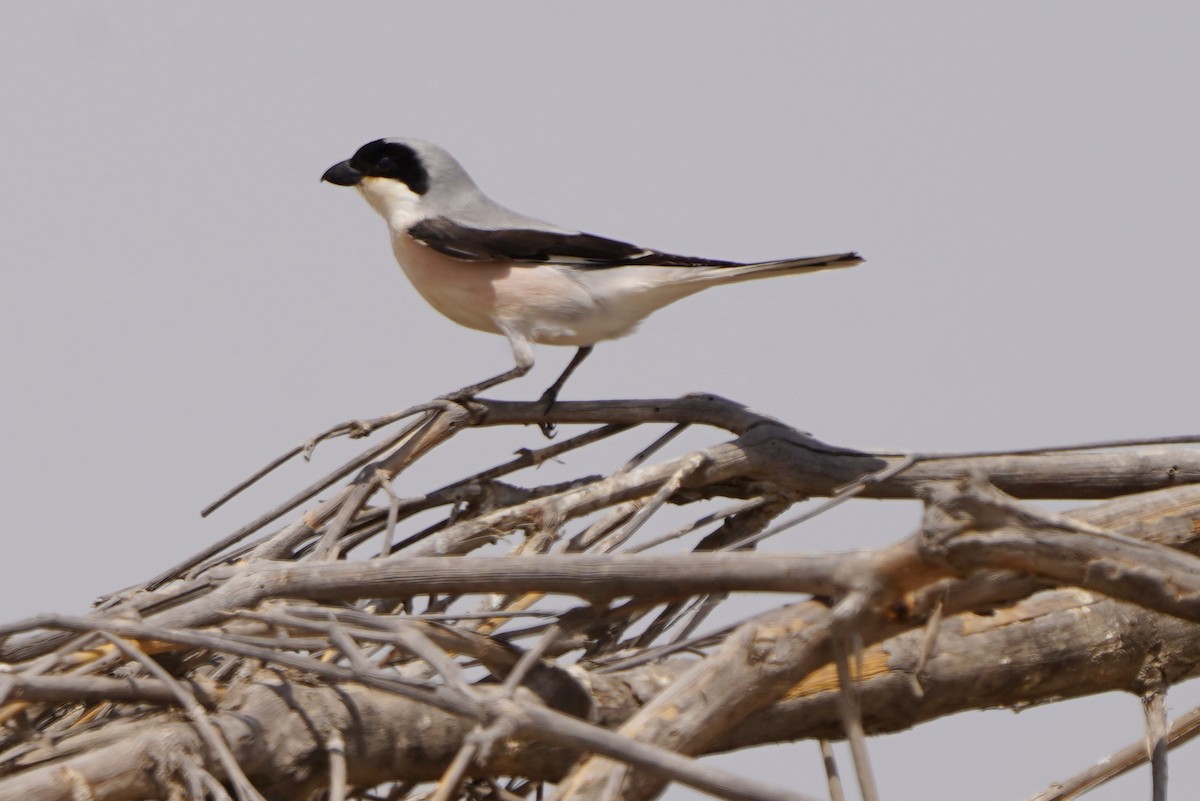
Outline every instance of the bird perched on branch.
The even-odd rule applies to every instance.
[[[625,336],[655,310],[707,288],[747,280],[854,266],[862,261],[855,252],[754,263],[742,263],[674,255],[568,229],[511,211],[486,197],[458,162],[442,148],[416,138],[379,139],[362,146],[351,158],[328,168],[321,180],[342,186],[354,186],[388,223],[395,258],[419,293],[438,311],[465,327],[507,336],[515,359],[514,368],[460,390],[449,397],[464,398],[526,374],[534,363],[532,343],[578,347],[568,367],[541,397],[548,412],[566,380],[599,342]]]

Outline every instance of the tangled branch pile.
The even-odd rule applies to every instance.
[[[692,395],[678,400],[562,403],[549,416],[554,423],[592,425],[583,433],[412,498],[393,495],[391,480],[437,446],[485,427],[543,423],[540,403],[436,402],[384,420],[350,424],[325,433],[357,435],[410,419],[380,445],[204,553],[141,587],[112,595],[84,617],[46,615],[0,628],[0,799],[540,798],[549,782],[560,799],[652,799],[672,780],[730,799],[803,799],[811,796],[698,763],[694,755],[802,738],[851,738],[863,795],[872,797],[863,734],[900,730],[947,713],[1124,689],[1147,697],[1159,749],[1192,733],[1192,715],[1168,730],[1162,719],[1162,692],[1200,665],[1200,563],[1192,553],[1200,536],[1200,452],[1158,445],[976,455],[867,453],[834,447],[722,398]],[[853,497],[924,500],[920,530],[876,551],[787,555],[755,553],[755,544],[800,521],[782,516],[795,503],[809,501],[802,519]],[[613,473],[540,486],[529,467],[619,435],[642,450]],[[717,443],[676,458],[655,459],[674,434],[699,425],[717,430]],[[743,593],[774,593],[779,606],[740,620],[723,615]],[[1063,798],[1144,757],[1136,748],[1104,772],[1088,773],[1044,797]],[[1027,502],[1044,497],[1105,501],[1062,516]],[[330,496],[274,531],[270,524],[326,491]],[[666,523],[668,506],[699,509],[684,525]]]

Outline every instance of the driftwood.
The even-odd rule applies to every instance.
[[[674,400],[560,403],[545,417],[539,403],[437,401],[387,418],[338,425],[284,457],[310,453],[322,439],[400,427],[378,445],[182,565],[104,600],[86,616],[46,615],[0,627],[0,799],[135,799],[472,798],[649,799],[675,781],[728,800],[824,798],[837,784],[798,791],[700,764],[695,755],[802,738],[850,739],[863,798],[875,798],[866,737],[968,709],[1035,704],[1118,689],[1145,697],[1158,794],[1165,792],[1165,752],[1198,731],[1200,712],[1166,725],[1162,695],[1200,663],[1200,454],[1191,437],[996,454],[868,453],[831,445],[720,397],[690,396]],[[852,497],[924,500],[920,529],[879,550],[828,554],[758,554],[755,544]],[[390,481],[440,444],[488,426],[523,426],[546,422],[589,428],[415,497],[394,496]],[[532,467],[614,436],[632,444],[633,458],[617,471],[540,486]],[[1040,796],[1064,799],[1148,758],[1144,744]],[[778,607],[739,621],[712,622],[741,592],[777,593]],[[713,445],[677,457],[655,460],[662,447],[687,426],[713,429]],[[1047,512],[1034,499],[1104,500],[1067,514]],[[684,525],[665,523],[668,507],[700,508]],[[803,514],[787,518],[789,506],[807,501]]]

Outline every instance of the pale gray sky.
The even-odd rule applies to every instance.
[[[504,339],[457,328],[422,304],[393,263],[383,223],[353,193],[317,183],[324,169],[380,135],[421,136],[448,147],[497,201],[559,223],[672,251],[738,260],[860,250],[869,264],[850,272],[753,284],[700,295],[656,314],[635,338],[603,345],[568,386],[563,398],[661,396],[703,389],[738,399],[841,446],[928,449],[1004,448],[1196,432],[1197,191],[1200,187],[1200,104],[1195,103],[1200,13],[1192,3],[1053,2],[1044,4],[712,2],[542,3],[7,3],[0,26],[0,206],[7,279],[0,301],[2,487],[7,530],[0,570],[0,612],[6,620],[43,610],[81,611],[97,594],[139,581],[217,538],[335,461],[290,470],[207,522],[195,511],[260,463],[334,421],[401,408],[507,368],[511,359]],[[871,743],[885,797],[1021,799],[1139,736],[1140,710],[1135,698],[1115,697],[1026,712],[967,715]],[[865,503],[797,530],[778,549],[878,546],[908,533],[916,507]],[[819,793],[817,747],[804,743],[730,761],[763,776]],[[566,349],[539,348],[534,374],[497,392],[501,397],[535,398],[570,357]],[[1195,792],[1200,774],[1188,749],[1171,764],[1177,791]],[[532,429],[495,438],[492,461],[540,436]],[[1148,780],[1141,774],[1092,797],[1141,797]],[[427,468],[433,482],[462,469],[436,459]],[[1169,699],[1175,712],[1186,709],[1187,687]]]

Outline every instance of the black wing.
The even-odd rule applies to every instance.
[[[563,233],[532,229],[484,230],[461,225],[445,218],[432,218],[420,222],[409,228],[409,236],[443,254],[467,261],[509,260],[530,263],[569,263],[578,267],[595,269],[632,265],[694,266],[733,266],[737,263],[674,255],[646,249],[627,243],[583,233]]]

